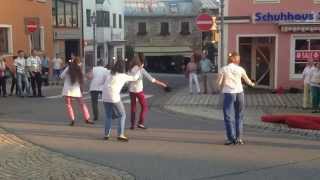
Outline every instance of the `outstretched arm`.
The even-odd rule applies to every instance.
[[[242,76],[242,77],[246,83],[247,84],[250,86],[253,86],[251,87],[255,86],[255,82],[254,84],[248,77],[245,71],[244,72]]]
[[[163,82],[154,78],[153,78],[143,67],[141,71],[143,75],[144,76],[151,82],[155,84],[163,87],[168,87],[166,86],[168,85]]]

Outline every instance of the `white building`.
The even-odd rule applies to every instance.
[[[124,58],[125,45],[124,34],[124,0],[85,0],[83,2],[84,36],[84,49],[86,65],[87,69],[91,67],[96,63],[95,60],[104,60],[105,63],[109,64],[113,64],[113,58]],[[94,25],[93,16],[95,16],[95,20],[96,26],[95,30],[96,44],[96,53],[94,53]],[[96,54],[96,58],[94,58],[94,54]]]

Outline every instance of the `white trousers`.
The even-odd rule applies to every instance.
[[[193,81],[195,84],[197,93],[200,93],[200,88],[197,74],[195,73],[190,73],[189,76],[189,87],[190,93],[193,93]]]

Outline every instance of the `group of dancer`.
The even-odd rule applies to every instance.
[[[126,114],[124,106],[121,100],[121,90],[126,83],[129,82],[129,87],[131,102],[131,129],[139,128],[142,129],[146,129],[145,124],[144,126],[145,115],[147,111],[147,105],[143,89],[143,78],[145,77],[153,83],[168,89],[167,84],[152,77],[144,68],[144,57],[142,53],[140,53],[129,61],[129,67],[127,71],[126,66],[126,62],[119,58],[110,69],[105,68],[102,61],[98,61],[98,66],[93,68],[91,72],[86,75],[89,80],[91,80],[90,87],[90,91],[93,114],[93,120],[98,120],[99,116],[98,105],[98,98],[102,93],[102,99],[105,112],[105,124],[104,139],[108,140],[111,135],[112,120],[115,119],[118,121],[118,127],[117,131],[118,135],[117,140],[127,143],[128,139],[124,134]],[[65,80],[62,95],[64,96],[69,119],[70,119],[70,125],[74,127],[75,119],[74,111],[72,105],[72,99],[77,99],[78,103],[83,114],[84,119],[87,124],[95,124],[90,118],[90,114],[86,105],[83,99],[84,74],[82,73],[80,59],[78,58],[74,58],[69,61],[68,65],[61,74],[60,77]],[[136,123],[136,99],[138,99],[141,109],[138,125]]]

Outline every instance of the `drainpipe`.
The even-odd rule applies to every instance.
[[[225,37],[224,39],[224,9],[225,3],[224,5],[224,0],[221,0],[220,3],[221,3],[220,12],[221,10],[220,15],[220,27],[221,31],[220,29],[221,39],[221,45],[220,54],[221,62],[221,66],[224,66],[225,65],[224,56],[224,47],[225,49],[224,45],[225,47],[224,41]]]
[[[85,46],[84,39],[84,9],[83,0],[81,0],[81,31],[82,35],[81,42],[81,49],[82,53],[81,51],[83,62],[83,71],[85,72],[86,67],[85,58],[85,54],[84,47],[85,49],[84,44]]]

